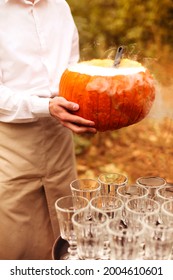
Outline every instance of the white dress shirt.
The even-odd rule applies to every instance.
[[[49,109],[49,101],[51,97],[58,95],[58,91],[60,78],[64,70],[71,64],[77,62],[79,58],[78,33],[68,5],[65,0],[37,0],[33,1],[25,0],[0,0],[0,122],[22,123],[35,121],[41,117],[50,116]]]

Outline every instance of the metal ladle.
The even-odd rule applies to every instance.
[[[114,62],[113,67],[118,67],[119,65],[123,54],[124,48],[123,46],[119,46],[117,50]]]

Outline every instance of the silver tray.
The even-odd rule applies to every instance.
[[[52,259],[55,260],[61,260],[61,256],[65,254],[66,252],[67,254],[67,250],[69,246],[68,242],[60,237],[58,237],[55,241],[55,242],[52,249]]]

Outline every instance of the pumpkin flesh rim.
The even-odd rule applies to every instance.
[[[119,68],[103,67],[90,65],[79,63],[80,64],[70,65],[72,66],[68,67],[68,71],[78,73],[83,75],[96,76],[110,77],[117,76],[121,76],[134,75],[141,72],[145,72],[146,70],[145,68],[141,66],[139,67],[125,67]]]
[[[83,75],[83,74],[91,76],[107,76],[107,77],[127,75],[134,75],[140,72],[144,72],[147,70],[146,69],[141,63],[127,59],[123,59],[118,67],[113,67],[113,60],[109,59],[102,59],[104,60],[96,59],[91,59],[93,60],[80,62],[70,65],[67,69],[71,72],[75,72]]]

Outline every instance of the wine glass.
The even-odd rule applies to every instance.
[[[65,240],[68,241],[69,245],[68,252],[61,257],[62,260],[78,259],[77,248],[76,240],[76,236],[74,231],[73,224],[71,219],[73,214],[81,209],[85,209],[85,210],[89,208],[89,202],[86,198],[78,196],[74,196],[70,195],[69,196],[65,196],[60,198],[56,200],[55,205],[55,207],[59,224],[60,228],[61,237]]]
[[[121,218],[122,214],[122,210],[124,205],[123,201],[117,197],[113,196],[105,195],[102,195],[92,198],[90,202],[89,203],[91,208],[97,209],[102,211],[106,213],[108,215],[109,219],[112,219],[118,216],[119,217]]]
[[[146,215],[151,213],[156,214],[158,215],[158,219],[157,223],[161,222],[160,221],[159,219],[160,209],[160,204],[156,201],[147,197],[146,198],[138,197],[139,198],[134,198],[127,200],[125,204],[126,218],[126,224],[128,228],[128,224],[131,223],[132,220],[134,225],[137,221],[142,221],[143,219]],[[140,245],[139,249],[141,258],[143,258],[145,251],[145,240],[143,240]]]
[[[161,215],[163,223],[167,224],[168,225],[173,227],[173,199],[169,200],[168,200],[162,203],[161,208]]]
[[[97,209],[102,211],[107,214],[107,215],[109,219],[113,219],[118,217],[120,220],[122,217],[122,213],[124,206],[124,204],[122,200],[117,197],[108,195],[100,195],[102,196],[98,196],[91,199],[90,204],[91,209]],[[104,249],[103,258],[105,259],[109,259],[110,255],[110,246],[109,241],[108,234],[105,234]]]
[[[149,196],[152,200],[153,199],[155,198],[156,190],[157,189],[161,187],[166,185],[166,180],[164,178],[155,176],[148,176],[144,177],[139,177],[136,181],[137,184],[141,186],[146,187],[149,191]]]
[[[73,196],[79,196],[86,197],[89,201],[94,197],[100,194],[101,185],[98,180],[94,179],[86,178],[79,178],[81,179],[77,179],[71,182],[70,185],[71,191]]]
[[[128,224],[128,227],[124,228],[121,223],[121,221],[118,217],[114,219],[110,219],[107,226],[108,234],[110,242],[110,259],[113,260],[128,260],[139,259],[140,257],[140,251],[139,249],[141,245],[141,243],[143,239],[144,227],[141,221],[139,221],[139,220],[134,223],[132,219]]]
[[[117,195],[124,203],[125,204],[128,200],[133,198],[137,198],[139,197],[144,199],[144,198],[148,197],[149,192],[148,189],[142,186],[135,184],[130,184],[132,185],[127,185],[119,186],[117,190]],[[126,227],[126,211],[125,207],[124,207],[122,213],[122,221]]]
[[[130,185],[126,185],[118,187],[117,192],[118,197],[125,203],[128,199],[140,197],[144,198],[148,196],[149,192],[148,189],[142,186],[140,186],[136,184],[132,184]]]
[[[101,184],[101,194],[103,195],[107,195],[116,196],[117,194],[117,189],[119,186],[126,185],[128,181],[128,180],[127,176],[119,173],[103,173],[99,175],[98,179]]]
[[[148,198],[137,197],[139,198],[133,198],[126,201],[125,205],[127,222],[132,220],[134,221],[141,220],[145,217],[144,216],[151,213],[160,215],[159,214],[160,212],[160,204],[156,201],[147,197]]]
[[[145,250],[144,259],[148,260],[167,260],[171,259],[171,255],[173,246],[173,227],[169,224],[164,223],[158,224],[158,216],[157,212],[156,214],[151,213],[151,214],[146,215],[143,220],[144,226],[144,230]]]
[[[108,219],[108,216],[104,212],[97,209],[92,208],[90,213],[90,217],[88,219],[87,211],[83,210],[78,211],[72,216],[72,220],[76,234],[77,240],[77,248],[78,254],[80,259],[84,260],[88,260],[90,259],[94,260],[103,258],[104,250],[104,243],[106,231],[106,227]]]
[[[169,200],[168,200],[164,202],[163,203],[161,206],[161,218],[163,223],[172,228],[173,228],[173,199]],[[172,249],[171,260],[173,260],[173,246]]]
[[[169,183],[167,183],[167,184],[157,189],[156,190],[156,200],[161,204],[166,201],[173,199],[173,184]]]

